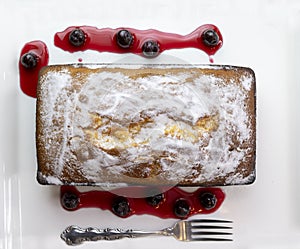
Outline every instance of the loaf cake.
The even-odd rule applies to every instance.
[[[154,185],[204,186],[239,185],[252,183],[255,179],[256,127],[256,107],[255,76],[253,71],[248,68],[230,66],[186,65],[105,65],[101,64],[87,65],[54,65],[45,67],[40,73],[37,92],[36,137],[38,168],[37,177],[40,184],[108,186]]]

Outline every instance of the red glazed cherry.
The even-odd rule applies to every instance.
[[[74,29],[69,35],[69,41],[73,46],[78,47],[83,45],[85,41],[85,33],[80,29]]]
[[[122,47],[120,48],[125,48],[125,49],[130,47],[133,43],[134,39],[132,34],[127,30],[121,30],[117,33],[116,38],[116,39],[118,46]]]
[[[174,206],[174,211],[175,215],[179,218],[186,218],[189,214],[191,210],[191,207],[188,202],[184,199],[181,199],[177,200]]]
[[[129,215],[131,211],[130,208],[129,203],[127,199],[123,197],[119,197],[115,199],[112,205],[112,211],[117,215],[121,217],[125,217]]]
[[[148,204],[154,207],[158,207],[157,206],[164,201],[164,194],[162,193],[160,194],[159,194],[152,196],[147,197],[146,200]]]
[[[64,208],[68,209],[69,210],[76,209],[78,207],[79,201],[79,197],[75,194],[71,192],[66,192],[66,194],[65,192],[61,198],[61,202]]]
[[[217,202],[217,200],[216,196],[212,193],[208,192],[205,192],[200,195],[200,202],[205,209],[208,210],[209,210],[215,207]]]
[[[31,52],[30,52],[23,54],[21,57],[20,61],[23,67],[28,68],[26,69],[30,69],[36,67],[37,63],[38,63],[38,59],[37,55]]]
[[[210,47],[216,46],[219,42],[219,37],[216,31],[212,29],[207,29],[209,30],[204,31],[202,35],[202,40],[204,43],[206,45]]]
[[[159,46],[157,42],[153,40],[149,40],[145,42],[142,47],[142,51],[144,56],[149,58],[153,58],[157,56],[158,56],[159,52]]]

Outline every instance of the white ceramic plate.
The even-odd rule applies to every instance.
[[[1,34],[0,79],[0,249],[68,248],[59,237],[62,230],[69,225],[147,229],[159,229],[173,224],[174,220],[165,220],[150,216],[133,216],[127,219],[120,219],[109,212],[96,209],[87,209],[74,212],[66,212],[59,206],[59,187],[39,186],[35,179],[36,171],[35,144],[35,99],[25,96],[19,88],[17,63],[21,48],[28,41],[39,39],[47,43],[50,54],[50,64],[74,62],[79,58],[83,58],[85,62],[118,62],[133,59],[138,63],[148,63],[145,59],[127,55],[117,55],[105,53],[68,54],[53,47],[53,34],[72,25],[86,25],[117,28],[122,26],[143,29],[153,28],[169,32],[187,34],[204,23],[213,23],[219,27],[224,37],[224,45],[215,57],[215,63],[250,67],[255,71],[257,80],[257,180],[253,185],[222,188],[228,196],[219,210],[208,217],[224,218],[234,220],[234,243],[181,243],[171,238],[128,239],[112,242],[87,243],[81,248],[163,248],[167,246],[171,248],[251,248],[300,248],[300,158],[299,135],[300,51],[300,4],[296,1],[238,1],[234,0],[222,1],[180,1],[170,0],[136,1],[132,0],[122,1],[70,0],[66,1],[14,0],[1,0],[0,5]],[[208,57],[200,51],[192,49],[168,51],[150,63],[175,62],[208,63]]]

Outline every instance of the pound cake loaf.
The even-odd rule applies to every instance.
[[[252,70],[248,68],[228,66],[156,65],[56,65],[45,67],[40,73],[37,92],[36,137],[38,166],[37,179],[41,184],[110,186],[141,185],[215,186],[249,184],[255,180],[256,128],[256,109],[255,76]]]

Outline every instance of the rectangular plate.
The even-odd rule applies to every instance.
[[[84,65],[54,65],[46,67],[41,71],[37,94],[37,137],[38,179],[41,184],[76,185],[95,185],[102,186],[132,184],[196,186],[239,185],[252,183],[255,178],[255,161],[256,131],[255,76],[252,69],[232,66],[150,65]]]
[[[148,60],[137,56],[102,53],[66,53],[52,46],[54,33],[72,25],[89,25],[101,27],[118,27],[125,26],[143,29],[153,28],[185,35],[204,23],[209,22],[218,25],[224,37],[224,45],[215,56],[215,63],[250,67],[255,71],[257,84],[257,177],[254,184],[245,186],[230,186],[222,188],[226,193],[226,198],[217,213],[207,216],[200,215],[196,217],[232,219],[234,227],[234,243],[181,243],[171,238],[126,239],[118,241],[90,243],[81,248],[97,249],[101,247],[110,248],[167,248],[179,249],[183,247],[191,249],[202,248],[229,248],[234,249],[247,248],[298,249],[300,242],[300,180],[299,112],[300,48],[300,4],[298,0],[282,1],[278,0],[268,1],[253,0],[249,1],[218,1],[214,0],[204,1],[154,0],[150,2],[128,0],[125,5],[123,1],[84,1],[88,8],[83,8],[83,1],[75,0],[58,1],[18,0],[2,0],[0,4],[1,19],[5,21],[3,26],[1,66],[0,71],[0,200],[0,248],[11,249],[68,248],[60,238],[60,234],[68,225],[75,224],[85,227],[94,226],[102,228],[110,227],[130,228],[152,230],[159,229],[174,224],[174,219],[165,220],[145,215],[121,219],[108,212],[95,209],[87,209],[74,212],[67,212],[61,208],[59,201],[59,186],[41,186],[36,182],[35,111],[36,100],[24,95],[20,90],[17,66],[20,50],[26,42],[36,39],[42,39],[48,45],[50,56],[50,64],[65,63],[73,63],[80,57],[85,62],[129,63],[169,63],[208,63],[207,55],[193,49],[169,51],[154,59]]]

